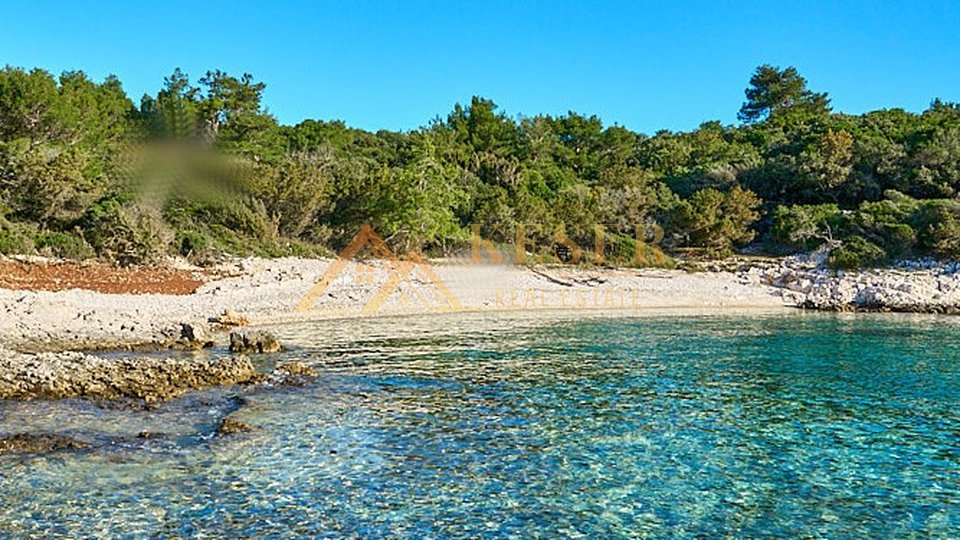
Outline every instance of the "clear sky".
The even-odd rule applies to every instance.
[[[179,65],[196,81],[207,69],[218,68],[237,75],[245,71],[266,82],[265,105],[285,124],[308,118],[338,119],[365,129],[413,129],[478,94],[492,99],[511,115],[558,114],[573,110],[648,133],[661,129],[691,129],[706,119],[734,123],[751,71],[761,63],[796,66],[814,90],[830,92],[836,110],[852,113],[897,106],[920,112],[936,97],[960,102],[960,1],[731,2],[637,1],[624,2],[510,1],[373,1],[367,0],[275,2],[138,1],[97,3],[28,0],[0,3],[0,64],[44,68],[54,72],[80,68],[98,80],[113,72],[136,102],[144,92],[156,93],[164,77]]]

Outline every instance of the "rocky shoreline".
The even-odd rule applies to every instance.
[[[141,400],[147,404],[173,398],[192,390],[199,390],[215,386],[256,383],[264,379],[245,356],[182,358],[125,357],[113,359],[77,352],[27,354],[0,350],[4,360],[0,366],[0,399],[58,399],[80,397],[92,400]]]
[[[271,371],[259,370],[248,355],[276,353],[282,346],[270,333],[258,329],[264,323],[290,319],[293,306],[323,273],[330,261],[292,259],[274,260],[240,260],[190,295],[112,294],[81,290],[51,291],[0,290],[0,400],[51,400],[75,398],[125,407],[152,409],[161,403],[190,393],[218,387],[249,388],[305,384],[317,375],[308,365],[282,362]],[[550,295],[588,291],[593,298],[619,290],[640,291],[640,303],[632,308],[681,307],[685,308],[788,307],[815,310],[960,314],[960,263],[906,262],[888,269],[847,272],[826,269],[814,258],[795,257],[778,259],[744,258],[693,265],[683,270],[624,270],[454,266],[439,266],[438,272],[466,309],[502,309],[493,299],[499,290],[537,291],[541,302]],[[54,433],[26,432],[0,435],[0,454],[23,454],[89,450],[91,442]],[[326,299],[341,308],[359,308],[370,286],[347,282],[345,289],[329,293]],[[220,418],[211,436],[241,436],[257,430],[236,415],[242,406]],[[216,351],[161,353],[155,351],[172,349],[183,351],[210,349]],[[338,318],[362,316],[356,312],[335,312]],[[383,314],[421,314],[426,311],[388,311]],[[96,350],[131,351],[126,353],[90,354]]]
[[[75,289],[60,291],[0,290],[0,399],[22,399],[76,397],[156,401],[211,386],[256,383],[272,375],[259,373],[243,354],[278,352],[280,345],[269,334],[241,327],[316,316],[346,318],[363,315],[364,299],[375,293],[378,285],[341,278],[320,301],[333,305],[332,315],[298,314],[293,308],[329,268],[329,259],[246,259],[230,262],[210,273],[216,276],[189,295],[113,294]],[[832,311],[882,311],[960,314],[960,263],[908,262],[889,269],[849,272],[826,270],[815,257],[776,258],[741,258],[690,266],[686,270],[598,269],[499,267],[446,262],[433,268],[465,310],[559,308],[546,300],[566,297],[613,298],[613,308],[682,308],[787,307]],[[133,356],[115,359],[68,351],[198,349],[228,345],[234,356],[185,358]],[[387,305],[382,315],[426,314],[428,306]],[[514,297],[538,299],[534,306],[499,305],[507,290]],[[616,304],[628,297],[622,291],[632,291],[632,306]],[[606,309],[606,303],[585,307]],[[425,284],[414,280],[412,288]]]
[[[110,358],[78,352],[41,353],[32,354],[0,349],[0,399],[14,399],[19,400],[81,398],[97,401],[128,400],[148,405],[181,396],[187,392],[220,386],[247,385],[266,383],[277,385],[298,383],[315,375],[309,367],[294,363],[281,364],[272,372],[259,371],[247,356],[150,357],[142,356]]]
[[[960,262],[914,261],[902,262],[892,268],[855,271],[829,270],[814,262],[800,258],[788,258],[773,263],[740,265],[735,271],[743,282],[766,285],[778,290],[786,304],[809,310],[840,312],[888,312],[960,315]]]
[[[139,414],[157,410],[174,399],[205,390],[222,389],[226,394],[218,393],[219,398],[201,398],[199,402],[214,409],[227,409],[208,436],[217,437],[247,434],[258,428],[236,417],[247,407],[247,396],[267,389],[308,384],[318,375],[310,366],[294,361],[278,362],[272,370],[258,370],[246,355],[216,356],[209,355],[174,357],[105,357],[76,352],[30,354],[0,349],[0,400],[23,401],[54,400],[77,398],[103,410],[124,410]],[[145,441],[166,438],[166,434],[148,431],[104,437],[95,433],[53,430],[22,425],[10,433],[0,433],[0,455],[24,455],[82,451],[118,447],[141,447]],[[216,402],[230,404],[214,406]]]

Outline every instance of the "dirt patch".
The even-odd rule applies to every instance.
[[[0,288],[15,290],[46,291],[60,291],[72,289],[81,289],[110,294],[151,294],[188,295],[193,293],[211,277],[203,272],[159,266],[143,267],[121,267],[95,262],[31,262],[0,259]]]

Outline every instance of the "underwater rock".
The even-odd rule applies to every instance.
[[[305,384],[317,376],[316,370],[307,365],[296,361],[279,364],[266,380],[267,383],[278,386],[300,386]]]
[[[82,441],[59,435],[43,434],[20,433],[10,436],[0,437],[0,454],[45,453],[62,450],[79,450],[89,448],[89,444]]]
[[[304,377],[312,378],[317,376],[316,371],[311,367],[303,363],[293,361],[295,362],[289,362],[283,363],[277,366],[276,371],[280,371],[285,372],[290,375]]]
[[[228,415],[221,422],[217,430],[217,435],[228,435],[251,432],[254,428],[250,425],[234,418]]]

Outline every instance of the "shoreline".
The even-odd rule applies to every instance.
[[[451,322],[443,314],[486,314],[495,319],[521,313],[537,322],[562,317],[669,315],[742,312],[761,313],[799,308],[823,311],[888,311],[957,313],[960,305],[960,265],[847,273],[826,271],[797,259],[726,261],[697,272],[655,269],[601,269],[483,265],[449,262],[403,266],[394,261],[347,262],[329,259],[234,259],[211,269],[189,268],[179,260],[156,271],[178,281],[171,294],[156,294],[164,285],[146,270],[117,270],[121,278],[144,274],[155,292],[135,294],[140,284],[106,274],[107,290],[0,290],[0,398],[23,399],[71,397],[163,399],[199,388],[254,382],[270,375],[258,372],[233,344],[246,339],[230,332],[259,332],[255,329],[318,321],[342,321],[344,327],[363,328],[355,322],[393,318],[396,327],[441,328]],[[212,362],[207,354],[185,359],[180,355],[148,355],[153,352],[210,348],[225,352],[228,343],[232,354]],[[198,279],[192,292],[184,291],[184,275]],[[152,380],[158,375],[170,383],[158,388]],[[60,284],[38,282],[36,289],[54,288]],[[96,287],[95,272],[88,269],[88,283]],[[268,353],[282,346],[268,332],[272,345]],[[68,265],[54,271],[69,278]],[[41,260],[25,264],[45,265]]]
[[[830,272],[796,259],[724,261],[695,272],[655,269],[601,269],[481,265],[445,261],[399,273],[390,261],[349,262],[334,276],[335,259],[265,258],[234,259],[210,269],[192,268],[177,260],[158,269],[159,280],[147,269],[121,270],[98,281],[88,268],[84,277],[92,288],[108,283],[106,292],[76,288],[55,290],[59,283],[37,283],[39,290],[0,289],[0,401],[57,400],[67,398],[113,403],[113,407],[149,408],[171,399],[212,388],[231,388],[246,395],[260,387],[303,383],[317,373],[294,362],[263,369],[273,361],[267,352],[264,363],[232,351],[233,331],[284,337],[285,325],[324,321],[336,335],[352,339],[365,332],[460,332],[477,324],[475,319],[451,320],[443,315],[483,314],[482,321],[495,329],[511,322],[539,325],[559,320],[616,317],[765,314],[803,311],[910,311],[943,312],[960,306],[960,265],[849,273]],[[71,447],[74,441],[28,430],[0,440],[0,446],[14,453]],[[243,432],[249,427],[223,418],[222,433]],[[139,271],[153,288],[149,293],[128,292],[143,286],[133,278]],[[215,353],[149,354],[169,350],[196,350],[212,347]],[[178,281],[171,294],[161,294],[164,275]],[[68,264],[46,273],[70,277]],[[185,277],[198,280],[194,290],[184,290]],[[314,309],[303,309],[304,297],[312,300]],[[17,264],[42,265],[49,263],[36,260]],[[925,306],[920,311],[899,308],[918,305]]]
[[[144,285],[131,278],[138,270],[121,269],[89,287],[47,291],[49,283],[33,283],[32,289],[0,289],[0,348],[27,353],[74,351],[145,351],[175,348],[199,348],[199,343],[222,343],[231,329],[316,321],[481,312],[491,313],[572,311],[587,312],[617,311],[625,313],[677,309],[711,310],[796,308],[826,311],[897,312],[960,314],[960,264],[911,263],[897,268],[851,272],[830,272],[800,258],[766,259],[734,259],[705,264],[701,271],[650,269],[595,269],[568,267],[483,265],[447,260],[395,269],[396,261],[375,260],[334,265],[334,259],[275,258],[232,259],[212,268],[192,267],[177,259],[156,268],[162,282],[149,275],[150,293],[137,293]],[[58,264],[34,258],[14,261],[21,267],[36,266],[42,276]],[[159,294],[168,275],[174,283],[170,294]],[[192,292],[184,288],[187,280],[196,280]],[[88,290],[107,282],[107,291]],[[304,297],[313,302],[303,309]],[[87,279],[90,265],[83,264]]]
[[[192,294],[145,294],[109,293],[74,288],[60,291],[0,289],[0,347],[25,352],[128,350],[179,348],[185,329],[198,340],[222,340],[222,334],[236,327],[377,316],[416,316],[436,313],[529,311],[691,308],[727,309],[742,307],[776,308],[789,305],[777,288],[747,279],[737,272],[709,272],[693,273],[677,270],[601,270],[442,263],[412,269],[400,278],[385,261],[349,262],[317,295],[311,309],[297,310],[298,305],[324,278],[334,260],[289,258],[275,259],[250,258],[229,261],[203,273],[205,279]],[[185,269],[199,276],[201,269]]]

